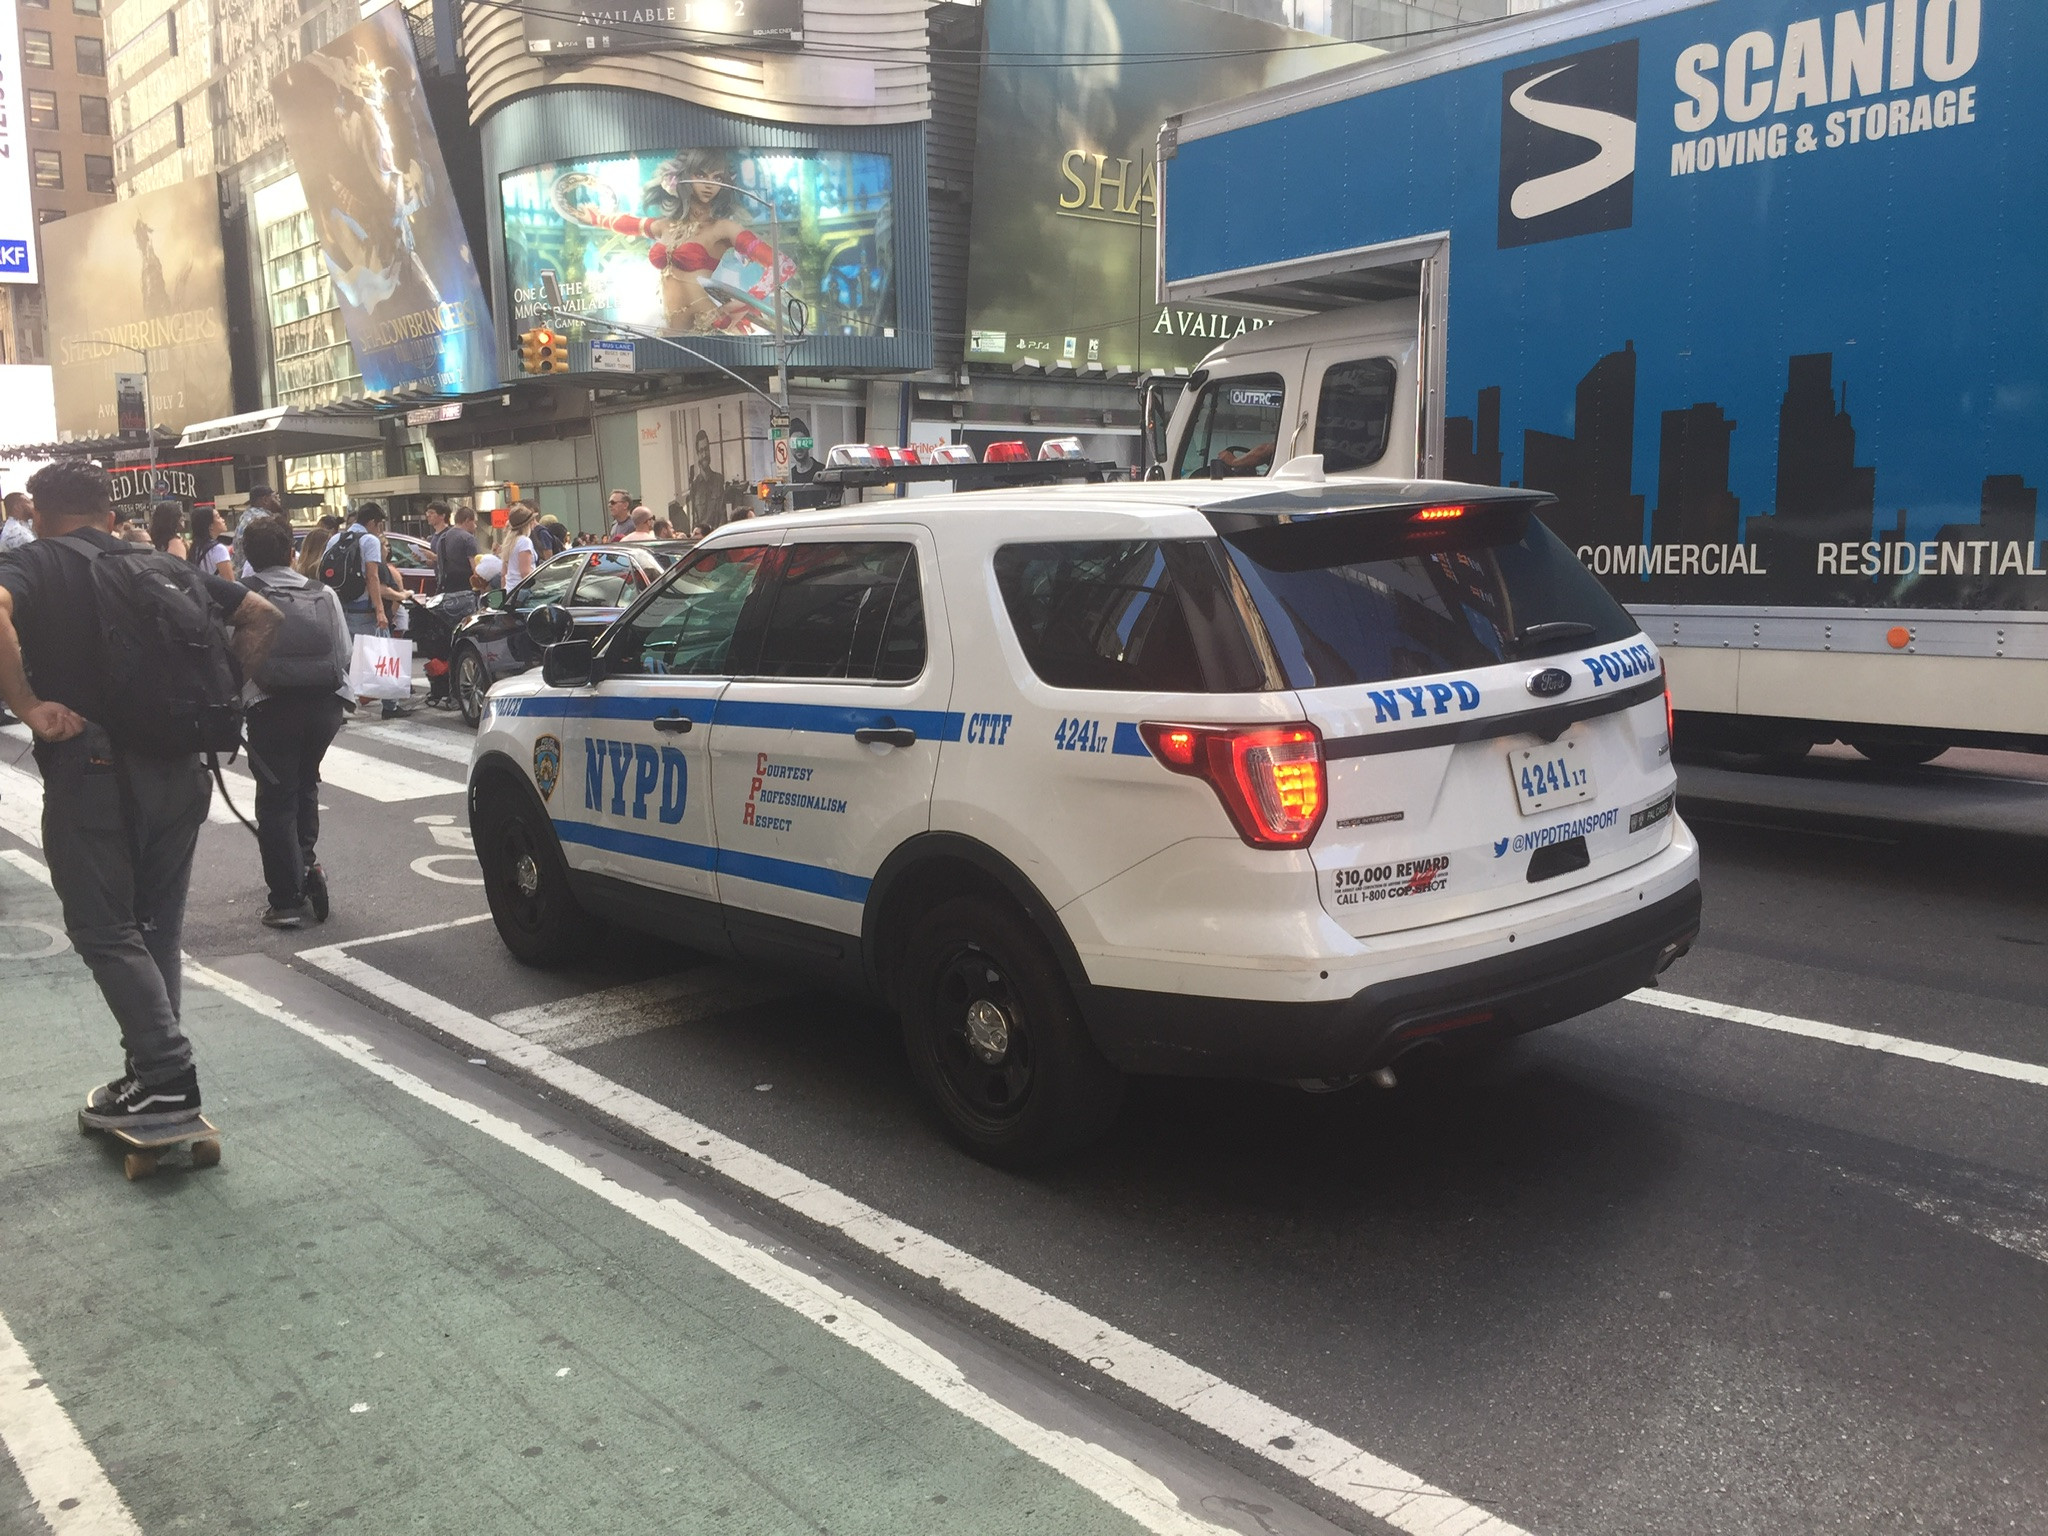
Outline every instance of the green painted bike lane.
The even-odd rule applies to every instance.
[[[76,1132],[74,1105],[118,1064],[118,1037],[83,967],[71,952],[29,959],[58,919],[53,896],[16,869],[0,863],[0,1313],[145,1531],[808,1532],[1119,1532],[1176,1528],[1175,1510],[1138,1520],[830,1330],[839,1319],[783,1304],[573,1178],[223,994],[188,982],[184,1008],[224,1150],[222,1166],[126,1183],[112,1145]]]

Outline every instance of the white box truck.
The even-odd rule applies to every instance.
[[[2037,491],[2048,468],[2048,3],[2022,0],[1583,0],[1178,116],[1161,131],[1160,289],[1167,302],[1236,305],[1270,322],[1214,349],[1149,441],[1155,475],[1250,475],[1314,452],[1330,474],[1440,477],[1553,491],[1552,527],[1633,611],[1666,655],[1683,731],[1700,743],[1776,753],[1842,738],[1879,761],[1918,762],[1955,743],[2048,751],[2048,572]]]

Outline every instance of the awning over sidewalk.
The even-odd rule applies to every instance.
[[[375,418],[368,414],[319,414],[285,406],[189,425],[178,442],[180,449],[204,448],[245,457],[291,457],[377,448],[384,442]]]

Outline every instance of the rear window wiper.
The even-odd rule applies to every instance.
[[[1554,621],[1531,625],[1515,633],[1508,642],[1508,648],[1514,656],[1523,657],[1569,642],[1587,639],[1598,633],[1595,625],[1581,621]]]

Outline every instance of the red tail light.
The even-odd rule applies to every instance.
[[[1675,751],[1675,718],[1670,690],[1668,684],[1663,695],[1664,699],[1667,734],[1667,747]]]
[[[1138,727],[1153,755],[1168,769],[1208,780],[1246,843],[1261,848],[1299,848],[1312,841],[1324,816],[1328,802],[1326,770],[1319,731],[1310,723],[1271,727],[1222,727],[1186,726],[1147,722]]]
[[[1438,524],[1462,518],[1468,510],[1462,505],[1445,505],[1421,509],[1411,515],[1411,521],[1420,524]]]

